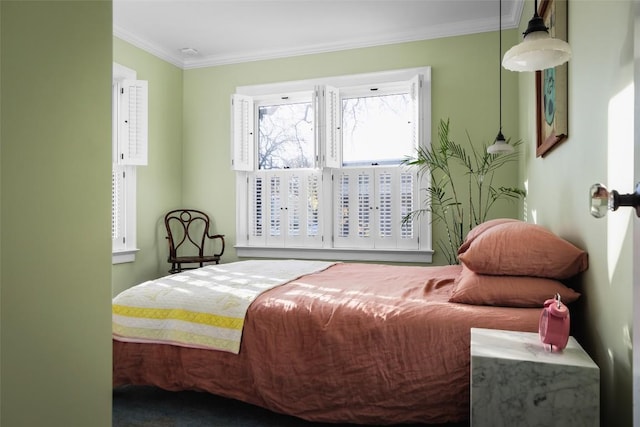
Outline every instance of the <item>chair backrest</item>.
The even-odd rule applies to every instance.
[[[178,209],[168,212],[165,216],[165,225],[169,242],[169,259],[176,257],[179,252],[183,255],[196,255],[203,256],[205,243],[205,239],[209,232],[210,220],[208,215],[201,211],[193,209]]]

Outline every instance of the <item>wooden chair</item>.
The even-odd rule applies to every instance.
[[[219,234],[209,235],[210,221],[209,216],[202,211],[191,209],[177,209],[167,213],[164,220],[167,232],[167,238],[169,246],[168,262],[172,264],[169,273],[176,273],[188,269],[193,269],[199,267],[183,267],[182,264],[197,264],[202,268],[206,262],[218,264],[225,248],[224,235]],[[220,240],[217,246],[215,240]],[[204,254],[214,252],[210,255],[204,255]]]

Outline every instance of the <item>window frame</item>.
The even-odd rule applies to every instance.
[[[373,248],[340,248],[333,245],[334,222],[333,207],[334,192],[333,184],[329,184],[330,191],[325,191],[321,196],[323,205],[327,206],[322,224],[322,244],[316,247],[279,247],[251,244],[249,236],[249,184],[250,175],[256,170],[257,158],[251,170],[234,168],[236,173],[237,242],[235,248],[239,257],[260,257],[316,259],[366,261],[421,262],[431,262],[432,255],[430,215],[426,214],[419,217],[418,245],[417,249],[396,248],[377,249]],[[385,92],[393,91],[391,83],[403,81],[411,81],[418,74],[422,76],[420,113],[418,131],[418,144],[424,147],[431,134],[431,71],[430,66],[380,72],[252,86],[236,87],[236,95],[256,98],[256,105],[264,104],[263,100],[268,98],[277,99],[280,94],[306,92],[312,87],[334,89],[349,88],[345,96],[350,97],[358,93],[367,93],[371,87],[389,85]],[[320,144],[320,133],[329,131],[323,128],[326,122],[322,116],[319,122],[317,117],[325,114],[325,108],[316,108],[316,157],[321,156],[316,161],[323,179],[331,182],[334,169],[327,165],[325,147]],[[428,178],[425,173],[416,184],[418,189],[428,185]],[[349,166],[343,166],[340,152],[339,167],[348,170]],[[319,94],[317,102],[323,104],[323,94]],[[257,116],[257,107],[253,114],[254,124]],[[235,148],[232,151],[232,165]],[[338,97],[341,105],[342,95]],[[421,203],[419,195],[417,203]],[[390,166],[380,166],[385,169]]]

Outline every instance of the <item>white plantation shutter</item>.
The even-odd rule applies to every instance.
[[[401,167],[390,168],[358,168],[342,169],[334,175],[334,246],[342,248],[418,249],[418,235],[416,225],[412,223],[402,224],[402,217],[417,207],[417,172]]]
[[[423,120],[422,118],[424,114],[422,106],[423,100],[422,91],[423,77],[420,73],[410,80],[409,86],[410,90],[411,108],[412,115],[411,116],[411,135],[413,147],[418,148],[422,140],[423,130]],[[415,153],[411,153],[412,156]]]
[[[408,170],[401,170],[399,180],[399,210],[401,221],[411,212],[419,208],[418,190],[419,192],[418,178],[416,173]],[[414,221],[401,222],[400,231],[398,238],[398,246],[401,247],[413,246],[417,244],[418,236],[418,224]]]
[[[320,134],[320,138],[323,157],[323,167],[338,168],[342,166],[342,133],[341,129],[342,125],[342,120],[340,94],[338,89],[330,86],[325,86],[320,89],[320,94],[321,116],[324,120],[323,130]]]
[[[334,176],[334,187],[333,192],[335,199],[334,203],[335,209],[335,218],[334,223],[335,227],[334,232],[334,240],[336,245],[341,245],[337,242],[345,242],[348,238],[350,234],[350,211],[351,207],[350,202],[350,191],[349,193],[351,175],[343,172]]]
[[[392,224],[394,247],[398,249],[417,249],[419,246],[419,224],[415,221],[411,221],[404,224],[402,220],[407,214],[419,208],[419,190],[417,170],[403,167],[398,167],[393,170],[394,173],[391,191],[393,195],[392,206],[393,210],[390,220]]]
[[[284,246],[283,226],[284,220],[284,211],[286,204],[286,196],[284,192],[283,185],[284,177],[282,173],[277,172],[266,174],[266,202],[267,210],[265,219],[266,225],[266,233],[267,245]]]
[[[373,212],[374,204],[374,173],[372,168],[351,168],[338,171],[334,176],[334,203],[335,209],[334,232],[334,246],[342,248],[356,248],[373,247],[372,223],[374,218]]]
[[[395,248],[395,237],[397,233],[394,232],[395,218],[394,200],[396,195],[394,191],[394,173],[396,170],[386,170],[376,170],[375,178],[376,180],[376,204],[375,209],[376,231],[374,236],[375,240],[374,244],[376,248]]]
[[[255,143],[254,142],[254,105],[253,98],[249,96],[238,94],[232,95],[232,158],[232,169],[238,171],[250,171],[254,170]]]
[[[323,236],[322,231],[323,223],[321,213],[323,209],[322,202],[322,188],[323,184],[321,171],[308,173],[305,184],[306,192],[303,202],[305,205],[306,214],[304,217],[306,228],[304,235],[305,237],[305,244],[310,245],[317,246],[321,245]]]
[[[265,219],[265,207],[264,203],[265,197],[264,186],[265,174],[260,172],[248,176],[249,184],[249,189],[248,194],[250,199],[248,206],[249,213],[248,242],[250,244],[263,246],[266,242],[266,236],[264,232],[265,226],[264,217]]]
[[[125,171],[123,166],[113,165],[112,172],[112,247],[114,251],[123,248],[125,245],[125,225],[126,223],[124,215],[125,211],[125,198],[124,175]]]
[[[286,236],[291,238],[292,240],[300,237],[302,225],[301,222],[301,209],[305,207],[302,203],[301,186],[302,188],[301,178],[299,174],[294,173],[290,175],[287,184],[287,205],[286,209],[287,223],[287,231]]]
[[[125,80],[118,83],[119,108],[118,111],[118,118],[117,163],[123,165],[147,165],[148,131],[148,82],[141,80]]]
[[[291,246],[300,247],[319,246],[322,242],[320,207],[322,183],[321,172],[313,170],[270,170],[251,173],[249,180],[251,199],[249,203],[250,207],[249,230],[249,243],[276,247]]]

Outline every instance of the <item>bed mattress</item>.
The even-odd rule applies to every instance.
[[[219,351],[156,343],[113,342],[113,385],[153,385],[169,390],[198,390],[240,400],[275,411],[313,421],[368,424],[433,423],[459,422],[469,419],[470,328],[474,327],[537,332],[540,309],[484,306],[448,302],[454,283],[461,271],[461,266],[425,267],[354,263],[339,263],[323,271],[302,277],[262,293],[251,304],[246,313],[239,354]]]

